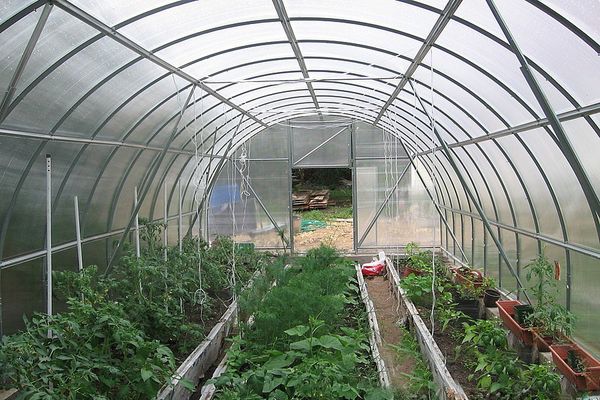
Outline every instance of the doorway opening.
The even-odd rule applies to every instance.
[[[294,251],[300,253],[304,253],[313,248],[319,247],[321,243],[335,247],[342,253],[348,253],[354,251],[354,243],[352,170],[348,168],[312,168],[292,168],[292,201],[294,228]]]

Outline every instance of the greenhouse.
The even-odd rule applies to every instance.
[[[562,399],[591,399],[600,396],[600,102],[600,2],[593,0],[0,0],[0,399]]]

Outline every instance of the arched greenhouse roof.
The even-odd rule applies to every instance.
[[[566,305],[580,315],[591,315],[600,304],[600,157],[600,3],[596,0],[561,1],[515,0],[376,0],[372,1],[310,0],[195,1],[187,0],[4,0],[0,5],[0,86],[4,94],[0,106],[0,266],[3,324],[6,331],[19,313],[40,309],[43,299],[29,300],[11,316],[10,307],[43,287],[39,273],[46,250],[46,153],[52,157],[52,249],[57,264],[72,265],[75,251],[74,196],[78,197],[85,257],[97,263],[109,264],[132,227],[135,212],[149,219],[176,219],[180,207],[191,232],[199,197],[207,197],[225,164],[256,136],[277,141],[295,120],[330,121],[342,118],[385,132],[400,141],[406,156],[421,163],[441,215],[449,222],[440,238],[452,254],[477,259],[504,274],[508,287],[516,285],[504,264],[518,270],[530,255],[543,248],[568,271],[562,285]],[[584,324],[580,334],[594,350],[600,349],[594,323]]]

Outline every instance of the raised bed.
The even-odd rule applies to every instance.
[[[390,288],[400,306],[400,311],[402,315],[408,322],[417,337],[421,351],[430,367],[437,390],[436,394],[440,400],[467,400],[468,398],[463,389],[453,378],[446,367],[445,358],[436,343],[415,306],[400,286],[400,277],[391,260],[387,257],[386,262],[390,285]]]
[[[192,393],[181,382],[182,379],[186,379],[196,385],[214,363],[218,360],[226,338],[232,330],[236,320],[237,302],[233,301],[219,321],[212,329],[209,334],[200,344],[186,359],[180,366],[175,373],[172,385],[163,388],[157,397],[157,400],[172,400],[189,399]]]

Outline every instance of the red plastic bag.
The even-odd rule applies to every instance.
[[[374,261],[370,263],[366,263],[362,265],[361,270],[363,276],[378,276],[383,274],[385,270],[385,261],[383,261],[377,260],[379,261]]]

